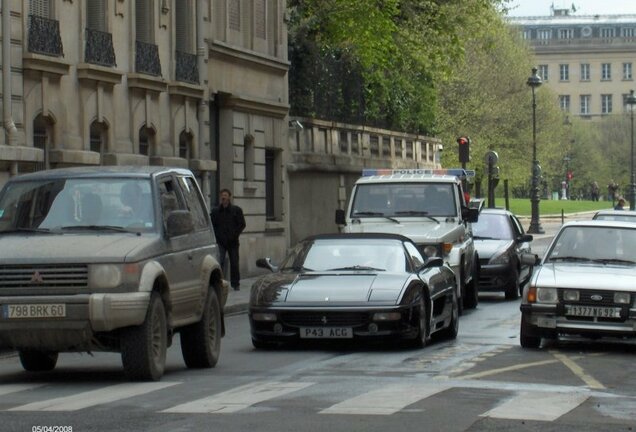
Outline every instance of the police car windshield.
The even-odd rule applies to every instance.
[[[457,217],[453,185],[448,183],[372,183],[370,184],[359,184],[356,189],[352,207],[351,217],[359,218],[384,216],[420,218],[433,217]]]

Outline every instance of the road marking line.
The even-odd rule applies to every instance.
[[[262,381],[241,386],[227,391],[179,405],[166,409],[160,412],[177,413],[233,413],[241,410],[258,403],[288,394],[305,388],[314,384],[313,382],[292,382]]]
[[[446,385],[416,384],[411,383],[398,385],[389,386],[357,396],[334,405],[321,411],[320,414],[343,414],[366,415],[390,415],[399,411],[409,405],[446,390],[450,387]]]
[[[553,421],[575,408],[584,402],[589,398],[589,394],[573,392],[569,393],[529,392],[522,392],[513,397],[495,408],[479,416],[484,417],[504,419],[546,421]]]
[[[481,372],[462,376],[458,376],[455,378],[464,380],[480,378],[493,375],[499,374],[505,372],[524,369],[527,368],[549,364],[558,363],[558,360],[544,360],[535,362],[515,365],[501,368],[493,369]]]
[[[45,384],[8,384],[4,385],[0,385],[0,396],[36,388],[43,386]]]
[[[93,406],[112,402],[144,394],[179,384],[181,382],[159,382],[157,383],[127,383],[110,386],[69,396],[50,399],[43,401],[35,402],[9,409],[7,411],[74,411]]]
[[[590,375],[585,372],[582,367],[581,367],[571,359],[564,355],[556,352],[550,351],[552,355],[565,365],[567,367],[578,377],[587,384],[590,388],[597,389],[605,389],[606,387]]]

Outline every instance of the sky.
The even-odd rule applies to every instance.
[[[510,0],[508,6],[511,10],[508,16],[549,16],[551,12],[550,8],[552,4],[570,9],[573,3],[577,11],[573,14],[580,16],[585,15],[608,14],[636,14],[636,0]]]

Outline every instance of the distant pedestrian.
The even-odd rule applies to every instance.
[[[619,187],[617,183],[615,183],[613,179],[612,179],[608,185],[608,201],[612,201],[612,204],[614,204],[618,190]]]
[[[592,201],[599,201],[599,186],[597,181],[595,181],[592,183],[591,190],[591,195]]]
[[[231,204],[232,193],[227,189],[220,190],[220,204],[212,209],[210,216],[212,221],[220,254],[220,264],[222,269],[224,269],[226,254],[229,256],[230,268],[230,284],[236,290],[240,290],[239,249],[239,237],[246,225],[242,209],[238,206]]]
[[[624,198],[620,197],[619,197],[616,205],[614,208],[614,210],[624,210],[624,206],[626,201],[625,200]]]

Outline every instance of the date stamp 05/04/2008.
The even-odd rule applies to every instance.
[[[64,425],[66,426],[58,425],[34,425],[36,426],[32,426],[31,432],[73,432],[73,428],[72,426]]]

